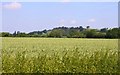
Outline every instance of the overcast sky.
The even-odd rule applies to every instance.
[[[66,0],[64,1],[66,2],[8,2],[2,3],[2,31],[10,32],[12,33],[15,31],[29,32],[34,31],[42,30],[47,29],[51,29],[55,27],[63,26],[70,27],[75,26],[73,27],[81,26],[85,27],[88,25],[92,28],[102,28],[106,27],[110,28],[114,27],[118,27],[118,3],[116,2],[70,2]]]

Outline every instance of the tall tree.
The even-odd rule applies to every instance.
[[[51,31],[49,35],[51,37],[56,37],[60,38],[64,36],[64,30],[60,29],[55,29]]]
[[[16,36],[17,34],[16,30],[13,34],[13,36]]]

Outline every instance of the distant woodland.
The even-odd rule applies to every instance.
[[[46,29],[42,31],[35,31],[27,33],[18,31],[16,31],[13,33],[5,32],[1,32],[0,35],[2,37],[44,37],[48,38],[46,37],[59,38],[120,38],[120,27],[118,28],[109,28],[111,29],[106,28],[98,29],[93,29],[89,27],[91,26],[86,26],[88,27],[84,28],[81,26],[77,27],[60,27],[54,28],[50,30],[46,30]]]

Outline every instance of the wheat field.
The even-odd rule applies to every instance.
[[[76,38],[2,38],[2,73],[117,73],[118,71],[118,63],[117,65],[118,57],[118,40],[116,39],[94,39]]]

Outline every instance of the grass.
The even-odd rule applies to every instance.
[[[3,38],[2,41],[2,72],[5,73],[117,73],[118,71],[118,63],[117,65],[118,57],[118,40],[116,39],[87,39],[61,38]]]

